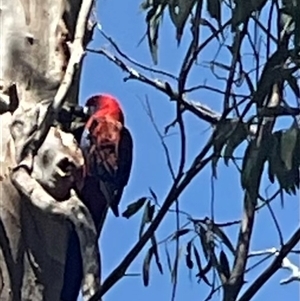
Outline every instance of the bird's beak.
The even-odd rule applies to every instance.
[[[85,106],[83,108],[83,112],[86,116],[87,115],[89,111],[89,107]]]
[[[90,116],[94,114],[96,110],[96,107],[94,106],[85,106],[83,109],[84,114]]]

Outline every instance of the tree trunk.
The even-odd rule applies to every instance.
[[[50,217],[33,206],[23,198],[21,199],[17,191],[8,179],[6,179],[0,183],[0,188],[1,196],[5,190],[5,195],[9,194],[9,197],[1,200],[0,211],[0,240],[1,244],[0,257],[0,265],[2,282],[0,294],[0,300],[5,301],[60,300],[60,293],[63,283],[64,264],[69,230],[69,226],[66,222],[58,221]]]
[[[41,300],[58,301],[63,283],[63,275],[66,250],[71,223],[53,218],[32,205],[25,197],[21,197],[11,181],[9,175],[9,169],[15,166],[17,162],[7,160],[11,157],[11,150],[8,143],[11,138],[9,126],[12,120],[11,111],[0,115],[1,134],[0,139],[0,228],[0,300],[6,301],[31,300],[37,301]],[[0,101],[5,105],[9,105],[9,88],[13,82],[16,86],[20,103],[16,113],[25,111],[34,107],[38,103],[52,101],[62,81],[70,56],[68,42],[73,40],[79,10],[82,4],[82,0],[0,0],[0,7],[1,40],[0,55]],[[66,97],[66,102],[77,103],[79,86],[80,68],[77,68],[71,86]]]

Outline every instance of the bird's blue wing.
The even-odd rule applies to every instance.
[[[85,157],[88,155],[88,150],[89,150],[91,146],[91,142],[89,136],[90,134],[88,129],[87,128],[83,128],[85,129],[83,130],[80,142],[80,147],[83,152]]]

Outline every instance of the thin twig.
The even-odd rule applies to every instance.
[[[175,174],[174,167],[173,169],[170,153],[168,147],[164,139],[165,138],[160,132],[156,123],[155,122],[148,97],[146,95],[146,101],[145,99],[146,105],[145,110],[150,119],[151,122],[160,140],[165,153],[167,164],[168,167],[173,180],[174,181],[176,177]]]
[[[138,67],[145,70],[168,77],[177,81],[178,79],[178,77],[177,77],[172,74],[165,71],[160,70],[152,68],[151,68],[136,61],[131,58],[123,52],[114,40],[105,33],[99,25],[97,27],[99,31],[103,36],[105,39],[109,41],[119,55],[125,59],[129,62]],[[88,51],[92,52],[96,52],[97,54],[97,51],[91,49]]]

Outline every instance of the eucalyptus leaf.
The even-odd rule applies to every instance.
[[[151,260],[153,256],[153,249],[154,248],[150,247],[147,253],[143,262],[143,271],[142,276],[143,274],[143,282],[146,287],[149,285],[149,276],[150,266]]]
[[[264,145],[265,149],[260,148],[256,144],[256,140],[254,140],[249,143],[244,156],[242,167],[241,180],[242,188],[246,190],[249,194],[252,200],[257,201],[257,196],[259,185],[259,178],[263,171],[264,163],[267,159],[267,155],[268,149],[266,149],[266,145]]]
[[[219,24],[221,24],[221,0],[207,0],[207,10],[210,16],[215,19],[218,23]]]
[[[202,280],[203,278],[203,280],[207,285],[212,286],[212,284],[211,284],[206,276],[207,273],[211,270],[212,266],[212,261],[210,258],[209,261],[208,261],[206,266],[205,266],[201,272],[200,274],[199,272],[199,278],[200,276]]]
[[[281,37],[285,36],[286,34],[290,35],[295,29],[295,24],[293,20],[292,14],[285,9],[281,9],[280,12],[280,33]]]
[[[195,3],[198,1],[194,0],[169,0],[169,5],[168,5],[170,17],[172,21],[176,28],[176,38],[179,46],[185,25],[188,17],[191,13]]]
[[[150,50],[153,62],[156,65],[158,62],[158,38],[160,25],[162,21],[163,13],[166,4],[164,3],[153,7],[149,10],[146,17],[147,27],[147,33],[148,43]]]
[[[300,5],[299,1],[295,1],[294,18],[295,25],[294,38],[294,46],[297,54],[299,52],[300,48]]]
[[[295,147],[296,147],[298,130],[294,127],[292,127],[286,131],[282,133],[280,141],[280,155],[283,162],[288,170],[292,170],[292,163],[294,151]]]
[[[145,197],[143,197],[141,198],[135,202],[132,203],[128,205],[126,210],[122,213],[122,216],[128,219],[139,211],[143,206],[147,200],[147,198]]]
[[[214,224],[213,227],[213,231],[221,240],[227,247],[232,253],[235,257],[235,249],[232,244],[227,235],[223,232],[221,228]]]
[[[248,135],[248,133],[247,128],[245,124],[240,122],[236,122],[238,123],[234,126],[235,128],[232,133],[228,139],[226,146],[225,145],[224,158],[225,163],[227,166],[229,161],[233,156],[233,154],[236,148],[244,141],[245,141]]]
[[[199,271],[202,271],[202,268],[200,256],[196,247],[195,246],[194,244],[193,246],[193,252],[196,263]]]
[[[279,153],[279,144],[278,140],[276,136],[273,135],[268,138],[270,141],[270,150],[268,154],[268,176],[271,183],[274,183],[275,181],[276,172],[281,165],[281,161],[278,155]]]
[[[219,261],[220,263],[220,268],[223,274],[226,277],[227,281],[230,277],[230,271],[229,262],[225,253],[223,250],[221,250],[220,255]]]
[[[225,120],[220,120],[217,125],[213,134],[213,144],[214,156],[212,160],[212,163],[213,175],[216,179],[217,173],[216,169],[218,161],[221,155],[222,150],[227,142],[227,141],[231,134],[233,129],[233,121],[229,119],[223,119]]]
[[[170,273],[172,273],[172,267],[170,254],[168,248],[167,243],[165,243],[165,250],[167,262],[167,265]]]
[[[205,228],[200,224],[198,225],[199,229],[199,235],[202,248],[204,254],[207,260],[211,259],[210,258],[210,254],[209,256],[211,249],[210,251],[210,247],[207,241],[207,237]]]
[[[158,200],[157,196],[153,190],[149,187],[149,190],[152,197],[156,204],[158,201]]]
[[[295,152],[297,152],[297,147],[298,139],[297,128],[295,134],[291,128],[290,130],[286,131],[278,131],[273,134],[273,138],[272,147],[269,153],[268,158],[269,164],[269,168],[268,172],[270,180],[274,182],[274,177],[276,177],[280,186],[286,193],[291,194],[296,194],[296,189],[299,185],[299,170],[296,163],[295,158]],[[291,148],[286,146],[291,143]]]
[[[203,274],[205,275],[211,270],[212,266],[212,261],[210,258],[208,262],[207,263],[207,264],[203,269]]]
[[[172,240],[176,240],[177,239],[181,236],[185,235],[191,231],[191,229],[181,229],[177,231],[176,231],[172,237]]]
[[[145,207],[143,215],[141,224],[139,233],[139,237],[141,237],[146,224],[151,222],[152,221],[155,210],[155,206],[153,205],[151,205],[151,201],[149,199]]]
[[[174,284],[177,278],[178,272],[178,266],[180,265],[178,265],[181,255],[182,251],[182,247],[179,247],[178,253],[177,251],[176,253],[176,257],[175,257],[173,266],[171,276],[171,282]]]
[[[155,237],[154,234],[151,238],[152,245],[154,257],[155,257],[156,264],[160,273],[163,274],[163,269],[162,265],[160,261],[158,250],[158,245]]]
[[[192,244],[192,240],[188,242],[186,248],[186,253],[187,251],[186,258],[186,266],[189,268],[187,269],[192,269],[194,264],[191,258],[191,252]]]
[[[233,10],[232,19],[232,31],[236,31],[237,27],[243,24],[247,23],[253,12],[256,11],[260,12],[267,2],[267,0],[246,0],[248,1],[240,0],[235,0],[235,6]]]
[[[300,167],[300,150],[299,152],[300,148],[300,130],[298,127],[297,138],[296,146],[295,146],[293,158],[294,166],[295,167],[299,169]]]

